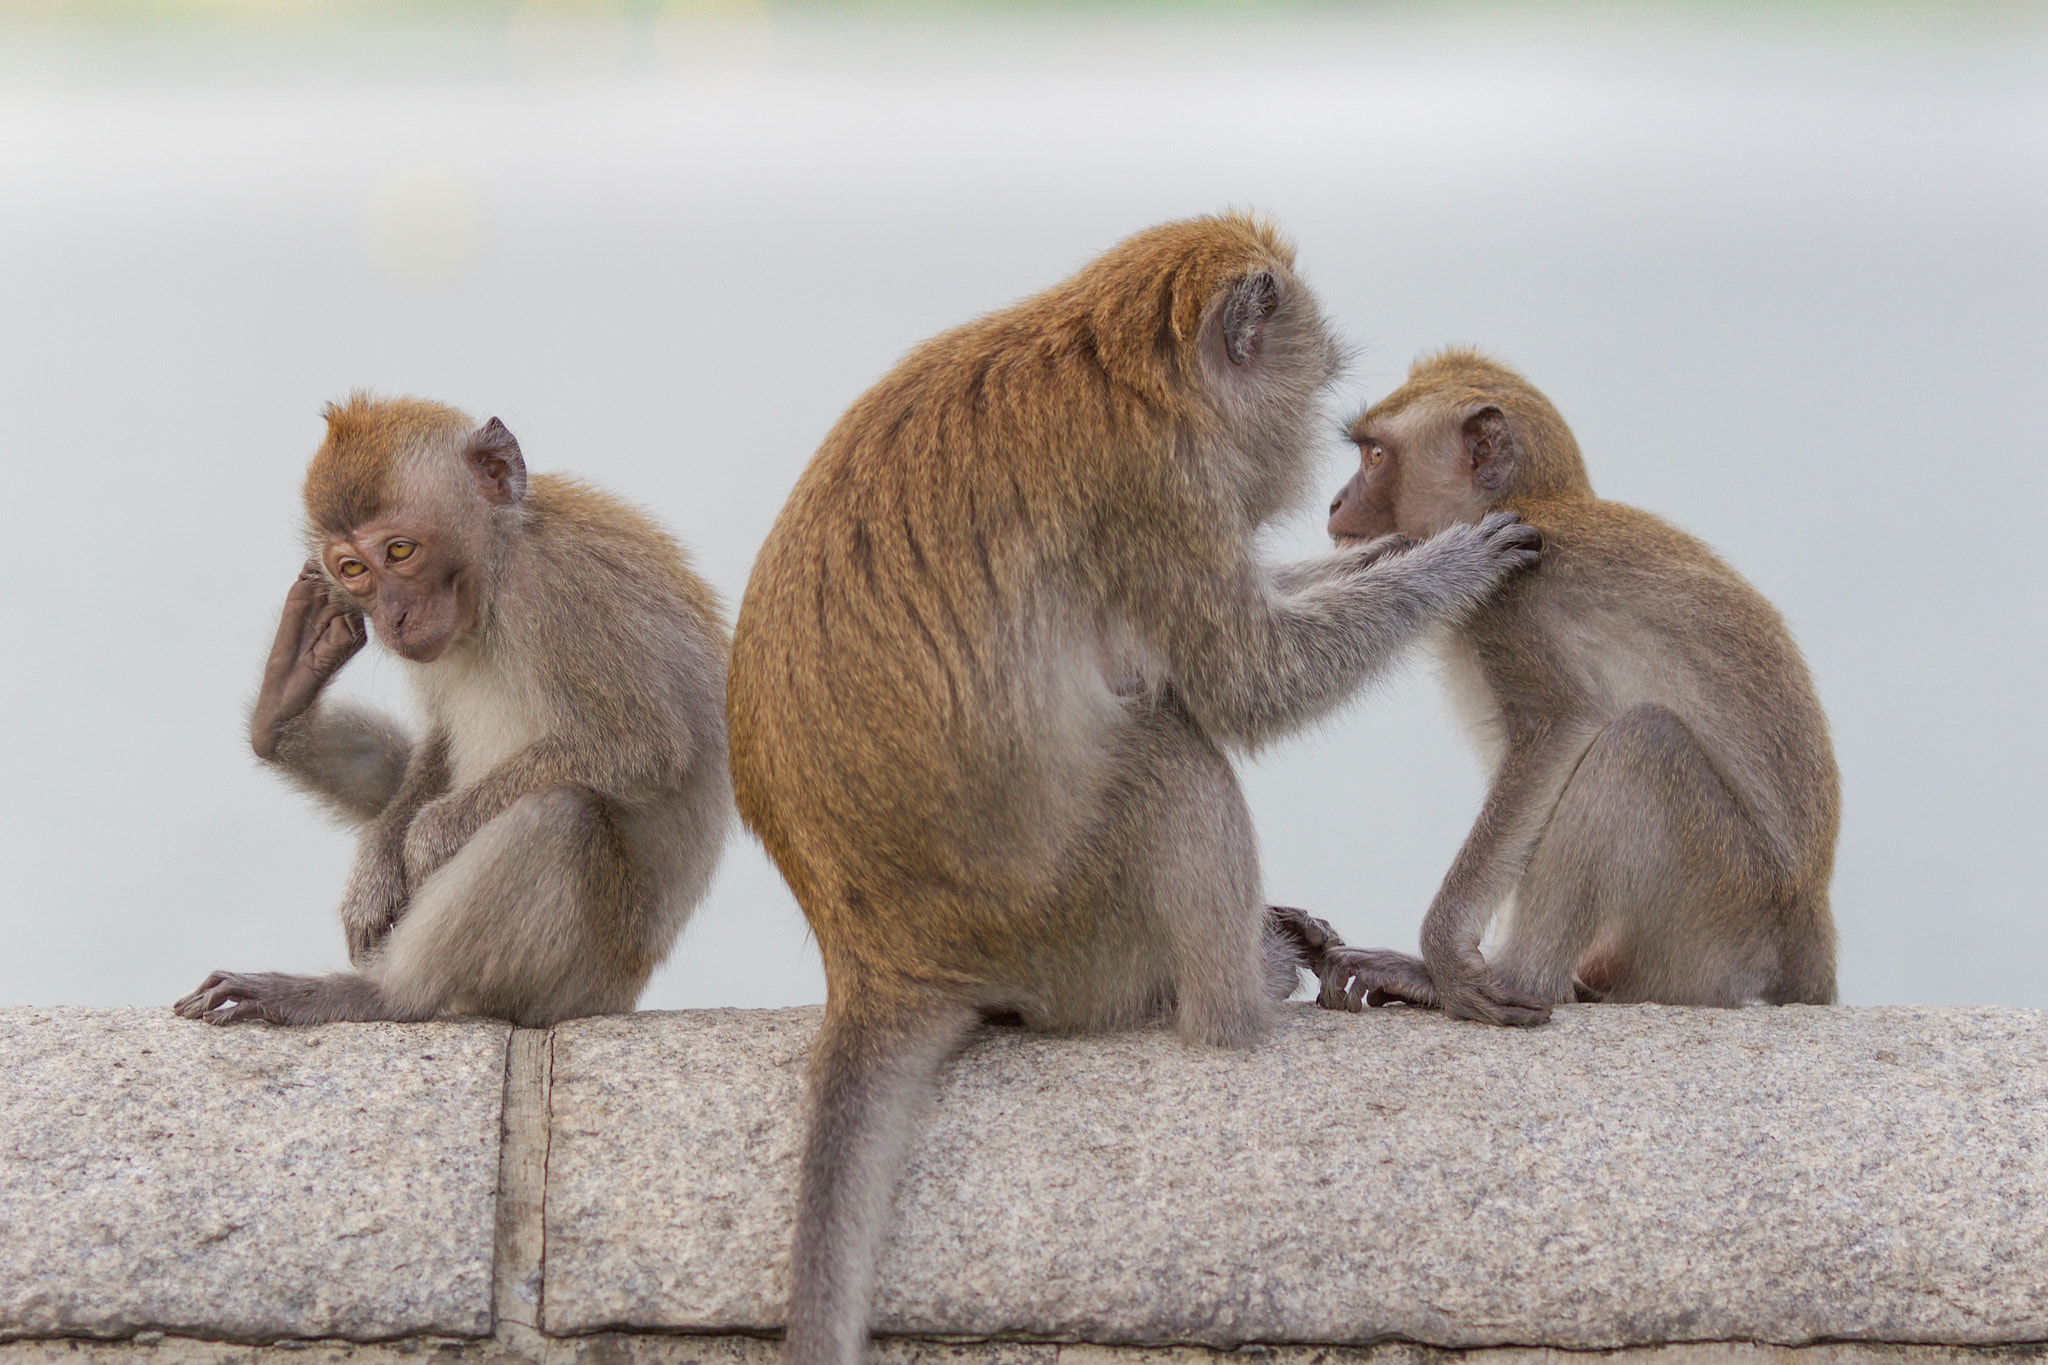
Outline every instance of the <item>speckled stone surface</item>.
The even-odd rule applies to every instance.
[[[167,1008],[154,1010],[0,1009],[0,1050],[8,1068],[0,1089],[0,1337],[128,1335],[149,1328],[249,1339],[308,1336],[365,1339],[429,1332],[474,1336],[491,1332],[491,1267],[507,1027],[487,1022],[218,1028],[176,1018]]]
[[[881,1270],[877,1330],[931,1336],[1012,1334],[1101,1343],[1370,1342],[1392,1336],[1442,1346],[1613,1347],[1683,1341],[2012,1343],[2048,1341],[2048,1014],[2012,1010],[1567,1008],[1537,1031],[1496,1030],[1398,1009],[1345,1017],[1295,1005],[1272,1040],[1245,1055],[1191,1050],[1157,1031],[1075,1042],[992,1031],[954,1063],[921,1135]],[[781,1324],[806,1051],[815,1011],[691,1013],[580,1021],[555,1031],[544,1324],[554,1334],[614,1328],[765,1331]]]

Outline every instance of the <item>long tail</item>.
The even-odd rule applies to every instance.
[[[877,1262],[886,1236],[894,1192],[908,1152],[911,1137],[938,1070],[978,1021],[974,1010],[930,1000],[902,1006],[888,1005],[865,992],[833,989],[813,1055],[811,1117],[803,1159],[792,1266],[792,1285],[785,1353],[785,1365],[859,1365],[863,1355]]]

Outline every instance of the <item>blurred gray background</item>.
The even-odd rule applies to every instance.
[[[1475,342],[1525,371],[1574,423],[1601,493],[1659,511],[1713,543],[1789,616],[1832,717],[1847,793],[1835,893],[1846,1001],[2048,1005],[2048,900],[2039,887],[2047,741],[2041,572],[2048,441],[2048,21],[2041,6],[1762,5],[1089,8],[295,4],[65,5],[18,0],[0,17],[0,433],[7,588],[0,600],[0,1003],[168,1004],[213,968],[323,970],[345,965],[333,911],[352,845],[248,755],[242,717],[299,556],[297,485],[326,401],[357,387],[435,397],[510,424],[534,468],[578,471],[655,510],[732,604],[790,483],[840,410],[920,338],[1048,285],[1133,229],[1231,205],[1275,214],[1359,358],[1333,411],[1324,488],[1349,476],[1336,424],[1394,385],[1419,350]],[[1412,948],[1420,916],[1479,803],[1482,779],[1419,663],[1333,720],[1246,765],[1271,896],[1325,913],[1352,941]],[[798,910],[752,840],[740,839],[645,1006],[773,1005],[822,999],[822,978]],[[397,667],[366,650],[345,688],[407,706]],[[1277,556],[1321,547],[1319,516],[1275,533]]]

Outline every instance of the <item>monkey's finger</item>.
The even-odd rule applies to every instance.
[[[1320,1008],[1334,1010],[1341,1010],[1349,1008],[1346,1002],[1345,983],[1349,978],[1341,974],[1327,974],[1322,977],[1317,1002]]]
[[[211,1005],[210,998],[220,987],[226,978],[227,973],[216,971],[209,974],[200,986],[173,1005],[174,1012],[185,1018],[199,1018]]]
[[[1507,1027],[1532,1027],[1548,1022],[1551,1015],[1550,1006],[1546,1003],[1495,987],[1486,994],[1472,997],[1461,1010],[1451,1011],[1463,1017]]]
[[[267,1016],[259,1002],[243,999],[230,999],[204,1016],[207,1023],[220,1026],[249,1021],[267,1022]]]

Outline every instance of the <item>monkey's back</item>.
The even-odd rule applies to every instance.
[[[1648,511],[1610,501],[1555,499],[1515,507],[1545,534],[1543,561],[1526,582],[1513,583],[1475,617],[1466,634],[1483,660],[1511,725],[1519,688],[1540,691],[1546,678],[1567,688],[1581,714],[1611,718],[1634,704],[1663,705],[1682,718],[1711,753],[1722,774],[1766,830],[1786,831],[1782,853],[1788,874],[1801,884],[1827,885],[1839,821],[1839,777],[1825,718],[1807,666],[1781,614],[1758,590],[1700,540]],[[1532,640],[1540,654],[1517,657],[1516,639]]]
[[[970,888],[977,902],[1012,907],[1020,924],[1052,912],[1046,894],[1116,774],[1117,739],[1156,660],[1102,605],[1130,589],[1114,578],[1117,542],[1140,536],[1162,541],[1220,519],[1213,491],[1175,465],[1175,437],[1190,414],[1185,384],[1164,359],[1159,339],[1179,327],[1191,336],[1218,277],[1261,252],[1286,265],[1270,237],[1235,219],[1205,226],[1220,239],[1212,257],[1141,235],[1061,286],[920,345],[844,414],[801,477],[756,560],[736,626],[729,712],[737,803],[811,916],[910,888]],[[924,910],[916,932],[949,933]],[[1172,264],[1147,277],[1144,252]],[[961,932],[1003,934],[986,923]]]

